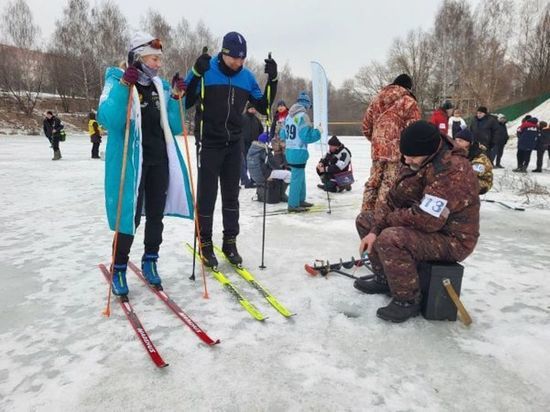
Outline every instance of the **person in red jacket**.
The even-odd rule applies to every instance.
[[[453,104],[449,101],[445,101],[438,109],[434,111],[431,117],[429,122],[433,124],[438,128],[441,133],[448,135],[448,124],[449,118],[452,114],[453,110]]]

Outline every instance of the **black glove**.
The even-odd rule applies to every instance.
[[[211,57],[207,52],[205,52],[198,57],[193,67],[193,71],[196,76],[202,77],[206,71],[208,71],[210,67],[210,63]]]
[[[329,161],[329,164],[332,165],[336,164],[338,161],[339,160],[335,157],[331,157]]]
[[[268,74],[268,77],[269,81],[273,81],[277,79],[278,72],[277,69],[277,63],[270,57],[264,60],[265,64],[264,72]]]

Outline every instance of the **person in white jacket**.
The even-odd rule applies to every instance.
[[[448,121],[448,134],[451,138],[459,132],[467,127],[465,120],[461,117],[461,110],[458,108],[456,108],[453,113],[453,116],[450,117]]]

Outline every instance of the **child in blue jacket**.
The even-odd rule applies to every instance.
[[[321,131],[313,127],[306,111],[312,107],[310,96],[305,92],[301,92],[298,97],[296,103],[290,108],[289,113],[280,132],[280,138],[286,142],[286,148],[285,152],[288,164],[291,168],[291,176],[288,205],[288,212],[295,213],[307,211],[313,205],[305,201],[306,195],[305,168],[309,156],[307,145],[320,140],[321,135]]]

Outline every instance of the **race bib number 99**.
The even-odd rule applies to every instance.
[[[425,194],[420,204],[420,209],[429,214],[437,218],[440,217],[448,202],[446,200],[433,195]]]

